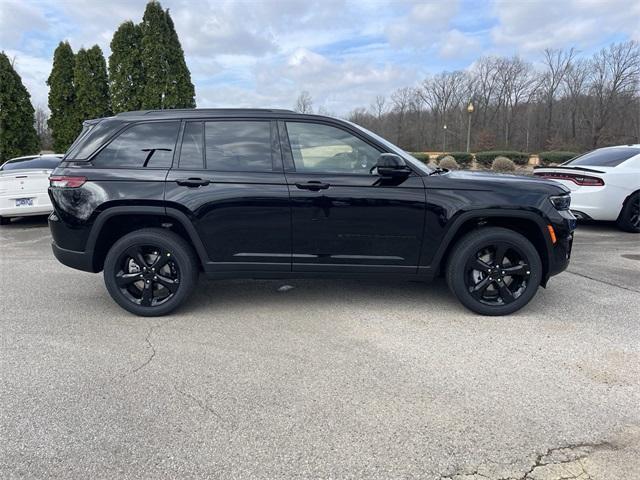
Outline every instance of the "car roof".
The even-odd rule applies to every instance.
[[[48,158],[46,157],[63,158],[64,154],[34,154],[32,155],[28,155],[17,157],[12,158],[6,161],[5,163],[26,159],[33,159],[41,157]]]

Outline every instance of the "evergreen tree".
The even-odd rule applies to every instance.
[[[142,97],[142,108],[149,109],[160,109],[164,107],[163,103],[168,77],[168,70],[167,47],[169,32],[165,14],[159,2],[153,0],[147,4],[143,17],[141,26],[142,36],[142,60],[144,68],[144,78],[145,82]]]
[[[109,60],[109,83],[112,109],[114,113],[142,109],[142,93],[144,85],[144,79],[141,52],[141,27],[130,21],[123,22],[114,35],[110,45],[111,53]]]
[[[52,133],[54,151],[61,153],[66,151],[79,133],[81,126],[78,122],[75,110],[75,89],[73,81],[75,58],[69,42],[60,42],[54,53],[52,70],[47,82],[49,86],[48,106],[51,113],[48,123]]]
[[[190,72],[186,64],[183,51],[176,31],[168,10],[166,12],[166,18],[169,34],[167,48],[168,70],[168,76],[167,89],[165,99],[165,108],[195,108],[195,92],[193,83],[191,81]]]
[[[184,108],[195,107],[195,92],[184,57],[184,53],[180,43],[172,20],[168,11],[164,11],[160,3],[154,0],[147,4],[141,26],[142,37],[141,41],[142,49],[142,60],[144,72],[144,86],[142,94],[142,108],[156,109],[169,108]]]
[[[39,142],[34,125],[34,109],[30,100],[30,95],[24,86],[20,77],[13,67],[12,63],[4,52],[0,52],[0,164],[13,157],[28,154],[38,153],[39,147]]]
[[[107,73],[105,60],[102,51],[99,46],[95,45],[87,50],[81,48],[76,55],[76,59],[74,71],[74,82],[76,89],[76,110],[78,122],[81,125],[84,120],[103,117],[110,115],[110,105]]]

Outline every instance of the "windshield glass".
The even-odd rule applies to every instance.
[[[433,170],[425,164],[408,153],[380,136],[357,124],[348,121],[346,122],[375,139],[394,153],[398,154],[400,156],[413,166],[424,173],[428,174],[432,172]]]
[[[11,160],[0,166],[0,170],[5,171],[9,170],[40,169],[51,170],[56,168],[61,161],[60,157],[47,156],[49,157],[28,157],[21,159]]]
[[[574,166],[590,166],[615,167],[630,158],[640,153],[640,148],[634,147],[609,147],[592,151],[577,157],[566,162],[561,165]]]

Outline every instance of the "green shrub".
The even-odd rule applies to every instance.
[[[446,155],[439,162],[439,166],[442,168],[450,170],[454,170],[459,169],[459,166],[457,162],[453,156]]]
[[[429,154],[425,152],[410,152],[410,155],[424,163],[428,163],[430,159]]]
[[[476,160],[478,164],[483,166],[487,168],[491,167],[494,160],[498,157],[504,157],[508,158],[518,165],[526,165],[529,160],[529,154],[521,152],[513,151],[489,151],[485,152],[480,152],[475,154]]]
[[[500,156],[494,159],[492,163],[492,170],[500,172],[514,172],[516,168],[515,163],[510,159],[506,157]]]
[[[554,163],[558,164],[563,163],[578,155],[578,154],[574,152],[564,151],[549,151],[545,152],[538,153],[540,164],[545,166]]]
[[[473,159],[473,155],[469,153],[465,152],[451,152],[446,154],[442,154],[437,157],[438,162],[439,161],[447,156],[453,157],[459,165],[463,168],[468,168],[471,166]]]

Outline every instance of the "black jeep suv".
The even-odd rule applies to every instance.
[[[338,119],[281,110],[198,109],[130,112],[85,122],[83,131],[50,178],[49,193],[55,209],[49,219],[55,257],[67,266],[91,272],[104,271],[105,285],[115,301],[130,312],[147,316],[164,315],[180,305],[194,288],[200,271],[213,278],[386,277],[427,280],[443,274],[455,296],[469,309],[487,315],[509,314],[526,305],[539,287],[568,266],[575,220],[569,210],[569,190],[551,181],[526,177],[432,169],[382,138],[354,124]]]

